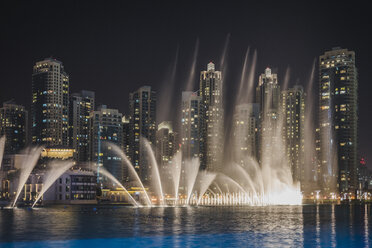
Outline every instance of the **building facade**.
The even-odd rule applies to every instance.
[[[112,144],[122,147],[122,136],[123,132],[122,125],[122,114],[116,109],[109,109],[106,105],[102,105],[97,108],[97,110],[90,113],[90,132],[89,153],[90,161],[96,163],[98,167],[102,166],[116,178],[121,182],[123,181],[123,165],[121,156],[115,153],[112,148]],[[99,174],[97,179],[102,183],[106,183],[106,179]]]
[[[182,108],[181,131],[181,139],[182,159],[183,161],[192,159],[193,158],[200,158],[201,144],[201,129],[202,121],[201,123],[202,113],[202,98],[197,92],[187,91],[183,91],[182,94]]]
[[[282,91],[282,96],[281,101],[282,105],[283,125],[282,136],[283,134],[283,142],[285,145],[287,160],[289,164],[292,171],[293,180],[296,182],[305,182],[305,127],[304,129],[305,121],[305,94],[302,86],[295,86],[287,90]]]
[[[171,174],[170,166],[172,166],[172,162],[173,157],[176,152],[177,148],[176,143],[176,134],[173,130],[173,126],[171,121],[163,121],[158,125],[158,129],[156,133],[156,158],[159,169],[162,173],[162,175],[166,177],[171,178],[170,172]]]
[[[84,162],[88,161],[89,157],[89,124],[90,112],[94,111],[95,99],[95,93],[91,91],[84,90],[79,93],[75,93],[71,95],[70,101],[69,122],[69,144],[75,151],[75,160],[78,162]]]
[[[322,180],[324,192],[337,190],[341,193],[350,193],[355,194],[357,187],[357,167],[358,159],[357,155],[358,137],[358,78],[357,69],[355,63],[355,53],[346,49],[334,48],[330,51],[327,51],[319,57],[319,115],[320,127],[321,159],[322,171],[323,178]]]
[[[131,135],[131,128],[130,119],[128,116],[124,116],[122,117],[123,133],[123,140],[121,149],[122,149],[129,160],[131,160],[131,156],[130,158],[131,152],[131,145],[130,147],[131,141],[130,139]],[[125,182],[129,182],[130,180],[130,178],[128,168],[129,167],[125,166],[123,168],[123,181]]]
[[[0,137],[5,135],[6,141],[5,139],[4,154],[7,155],[19,153],[23,149],[24,149],[28,142],[28,112],[24,106],[18,105],[11,101],[4,103],[2,108],[0,108]]]
[[[130,94],[129,99],[130,115],[131,137],[131,153],[130,157],[133,165],[142,180],[147,185],[151,179],[151,164],[146,153],[143,139],[147,139],[151,145],[156,145],[156,92],[149,86],[143,86],[136,91]]]
[[[259,105],[255,103],[239,104],[235,108],[233,119],[233,158],[234,162],[244,167],[246,166],[247,160],[249,158],[257,159],[258,151],[258,134],[259,112]]]
[[[33,68],[32,81],[32,103],[31,107],[32,127],[32,142],[35,144],[42,144],[48,146],[68,146],[68,139],[69,95],[69,76],[64,70],[63,62],[50,58],[45,59],[45,60],[37,62]]]
[[[68,170],[59,177],[48,190],[43,197],[43,204],[96,204],[97,188],[96,177],[93,172],[89,171],[77,170]]]
[[[276,149],[280,143],[282,138],[280,134],[281,129],[278,129],[279,120],[280,116],[280,100],[281,94],[280,87],[278,83],[278,79],[277,74],[272,73],[271,68],[266,68],[264,73],[259,76],[259,83],[256,89],[256,101],[260,106],[260,116],[259,131],[260,135],[259,140],[259,160],[262,161],[264,156],[268,153],[272,154],[274,148]],[[273,145],[275,143],[278,145]]]
[[[202,99],[202,106],[201,110],[202,114],[201,123],[201,169],[204,169],[212,171],[218,171],[222,169],[222,164],[224,148],[224,120],[223,97],[223,80],[221,71],[216,71],[215,66],[211,61],[207,66],[207,70],[200,73],[200,87],[199,94]]]

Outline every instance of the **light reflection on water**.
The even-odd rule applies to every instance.
[[[370,210],[370,205],[306,205],[302,206],[232,207],[189,207],[149,208],[108,207],[98,206],[95,211],[93,206],[56,207],[30,210],[24,209],[0,210],[0,247],[38,247],[42,246],[57,247],[69,246],[73,247],[85,246],[106,247],[124,244],[128,247],[149,246],[187,247],[208,246],[212,247],[223,246],[307,247],[369,247],[371,240],[369,233],[369,227],[371,223]]]

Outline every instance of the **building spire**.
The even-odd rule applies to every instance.
[[[215,64],[213,62],[209,62],[211,63],[208,63],[207,67],[207,71],[215,71]]]

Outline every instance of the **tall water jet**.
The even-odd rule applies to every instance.
[[[134,177],[139,184],[143,191],[144,192],[146,201],[148,206],[151,206],[152,204],[148,194],[142,182],[139,177],[137,172],[132,164],[129,160],[124,152],[120,147],[114,144],[109,142],[107,142],[103,143],[107,146],[110,145],[112,150],[124,160],[124,165],[126,165],[132,177]]]
[[[35,205],[41,198],[44,194],[50,187],[65,171],[69,169],[74,165],[74,161],[53,161],[48,164],[48,168],[43,178],[43,184],[42,189],[38,195],[32,206],[32,209]]]
[[[23,153],[24,155],[21,161],[19,171],[20,169],[19,184],[18,182],[17,192],[14,200],[12,206],[14,208],[22,190],[27,180],[33,169],[37,163],[40,156],[41,152],[43,149],[43,147],[33,147],[31,148],[26,148]]]
[[[184,164],[185,180],[185,186],[187,189],[187,194],[186,203],[189,203],[190,198],[192,193],[199,170],[200,165],[199,158],[192,158],[191,160],[187,161],[186,160]]]
[[[314,122],[315,117],[314,114],[314,103],[313,101],[314,97],[314,93],[313,91],[315,75],[316,61],[316,57],[313,61],[312,67],[307,84],[306,91],[307,94],[305,100],[305,107],[306,105],[305,114],[305,152],[306,150],[305,157],[305,169],[306,167],[305,174],[306,178],[312,178],[313,183],[320,183],[320,179],[317,172],[319,168],[317,168],[318,164],[316,159],[321,159],[316,157],[315,150],[315,137],[314,133],[315,129]],[[313,170],[315,173],[311,175]]]
[[[1,171],[3,157],[5,146],[5,142],[6,140],[5,135],[1,137],[0,140],[0,169]]]
[[[247,193],[243,187],[240,184],[230,177],[224,174],[220,173],[216,176],[216,183],[218,186],[222,186],[222,185],[226,188],[228,192],[230,191],[228,185],[233,186],[235,187],[237,192],[240,191],[244,193]],[[223,183],[218,184],[218,182],[221,180]]]
[[[197,204],[198,206],[203,196],[213,181],[216,177],[216,173],[206,172],[208,171],[203,171],[199,173],[199,196]]]
[[[220,70],[224,72],[225,72],[226,67],[226,63],[228,54],[228,50],[230,41],[230,36],[231,36],[229,32],[226,37],[224,45],[221,56],[220,61]]]
[[[196,69],[197,60],[199,49],[199,37],[198,39],[197,37],[196,42],[193,55],[192,60],[191,66],[188,79],[186,83],[186,91],[192,91],[193,89],[195,75]]]
[[[178,197],[179,187],[181,174],[182,158],[182,154],[181,152],[177,152],[177,153],[173,158],[172,163],[172,167],[170,168],[173,184],[174,189],[174,193],[175,203],[177,203]]]
[[[258,191],[257,187],[254,183],[252,179],[250,174],[241,166],[235,163],[233,163],[231,167],[231,171],[234,171],[238,174],[233,177],[235,178],[239,178],[240,176],[242,183],[239,184],[246,189],[244,190],[247,191],[251,192],[255,195],[257,195],[257,191]],[[248,185],[245,184],[248,183]]]
[[[238,104],[242,103],[243,99],[244,96],[246,95],[244,91],[243,90],[247,80],[248,66],[248,60],[250,51],[250,47],[248,47],[245,56],[242,70],[241,75],[239,86],[237,94],[236,101],[235,105]]]
[[[161,95],[159,98],[159,106],[161,106],[160,110],[157,114],[159,124],[161,121],[168,120],[173,113],[172,114],[173,109],[170,107],[173,106],[172,101],[174,95],[174,86],[176,82],[176,78],[178,62],[179,52],[179,46],[177,46],[175,57],[170,66],[170,68],[166,75],[165,79],[163,83],[160,91]]]
[[[155,176],[155,182],[153,177],[152,179],[152,183],[156,185],[157,194],[159,198],[161,206],[162,205],[164,204],[164,195],[162,187],[162,184],[160,176],[159,169],[154,153],[148,140],[142,137],[141,138],[145,146],[147,152],[150,157],[151,162],[152,166],[152,174],[154,178]]]
[[[284,78],[282,86],[282,89],[280,90],[287,90],[289,86],[290,78],[291,70],[289,66],[287,66],[287,67]]]
[[[256,73],[257,57],[257,50],[255,50],[253,54],[253,56],[250,68],[248,77],[247,86],[246,97],[248,102],[253,102],[253,97],[255,77]]]
[[[131,201],[132,201],[135,206],[140,207],[141,205],[134,199],[123,185],[109,172],[103,167],[101,167],[99,171],[100,173],[101,174],[106,177],[114,183],[121,187],[128,196]],[[92,168],[96,168],[98,167],[94,167]],[[93,169],[96,170],[97,172],[97,169]]]

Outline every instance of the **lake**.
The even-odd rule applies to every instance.
[[[314,205],[292,206],[238,207],[174,207],[136,208],[121,206],[61,206],[30,209],[25,208],[0,210],[0,247],[233,247],[349,247],[368,247],[372,245],[371,234],[371,208],[370,204],[354,205],[346,205]]]

